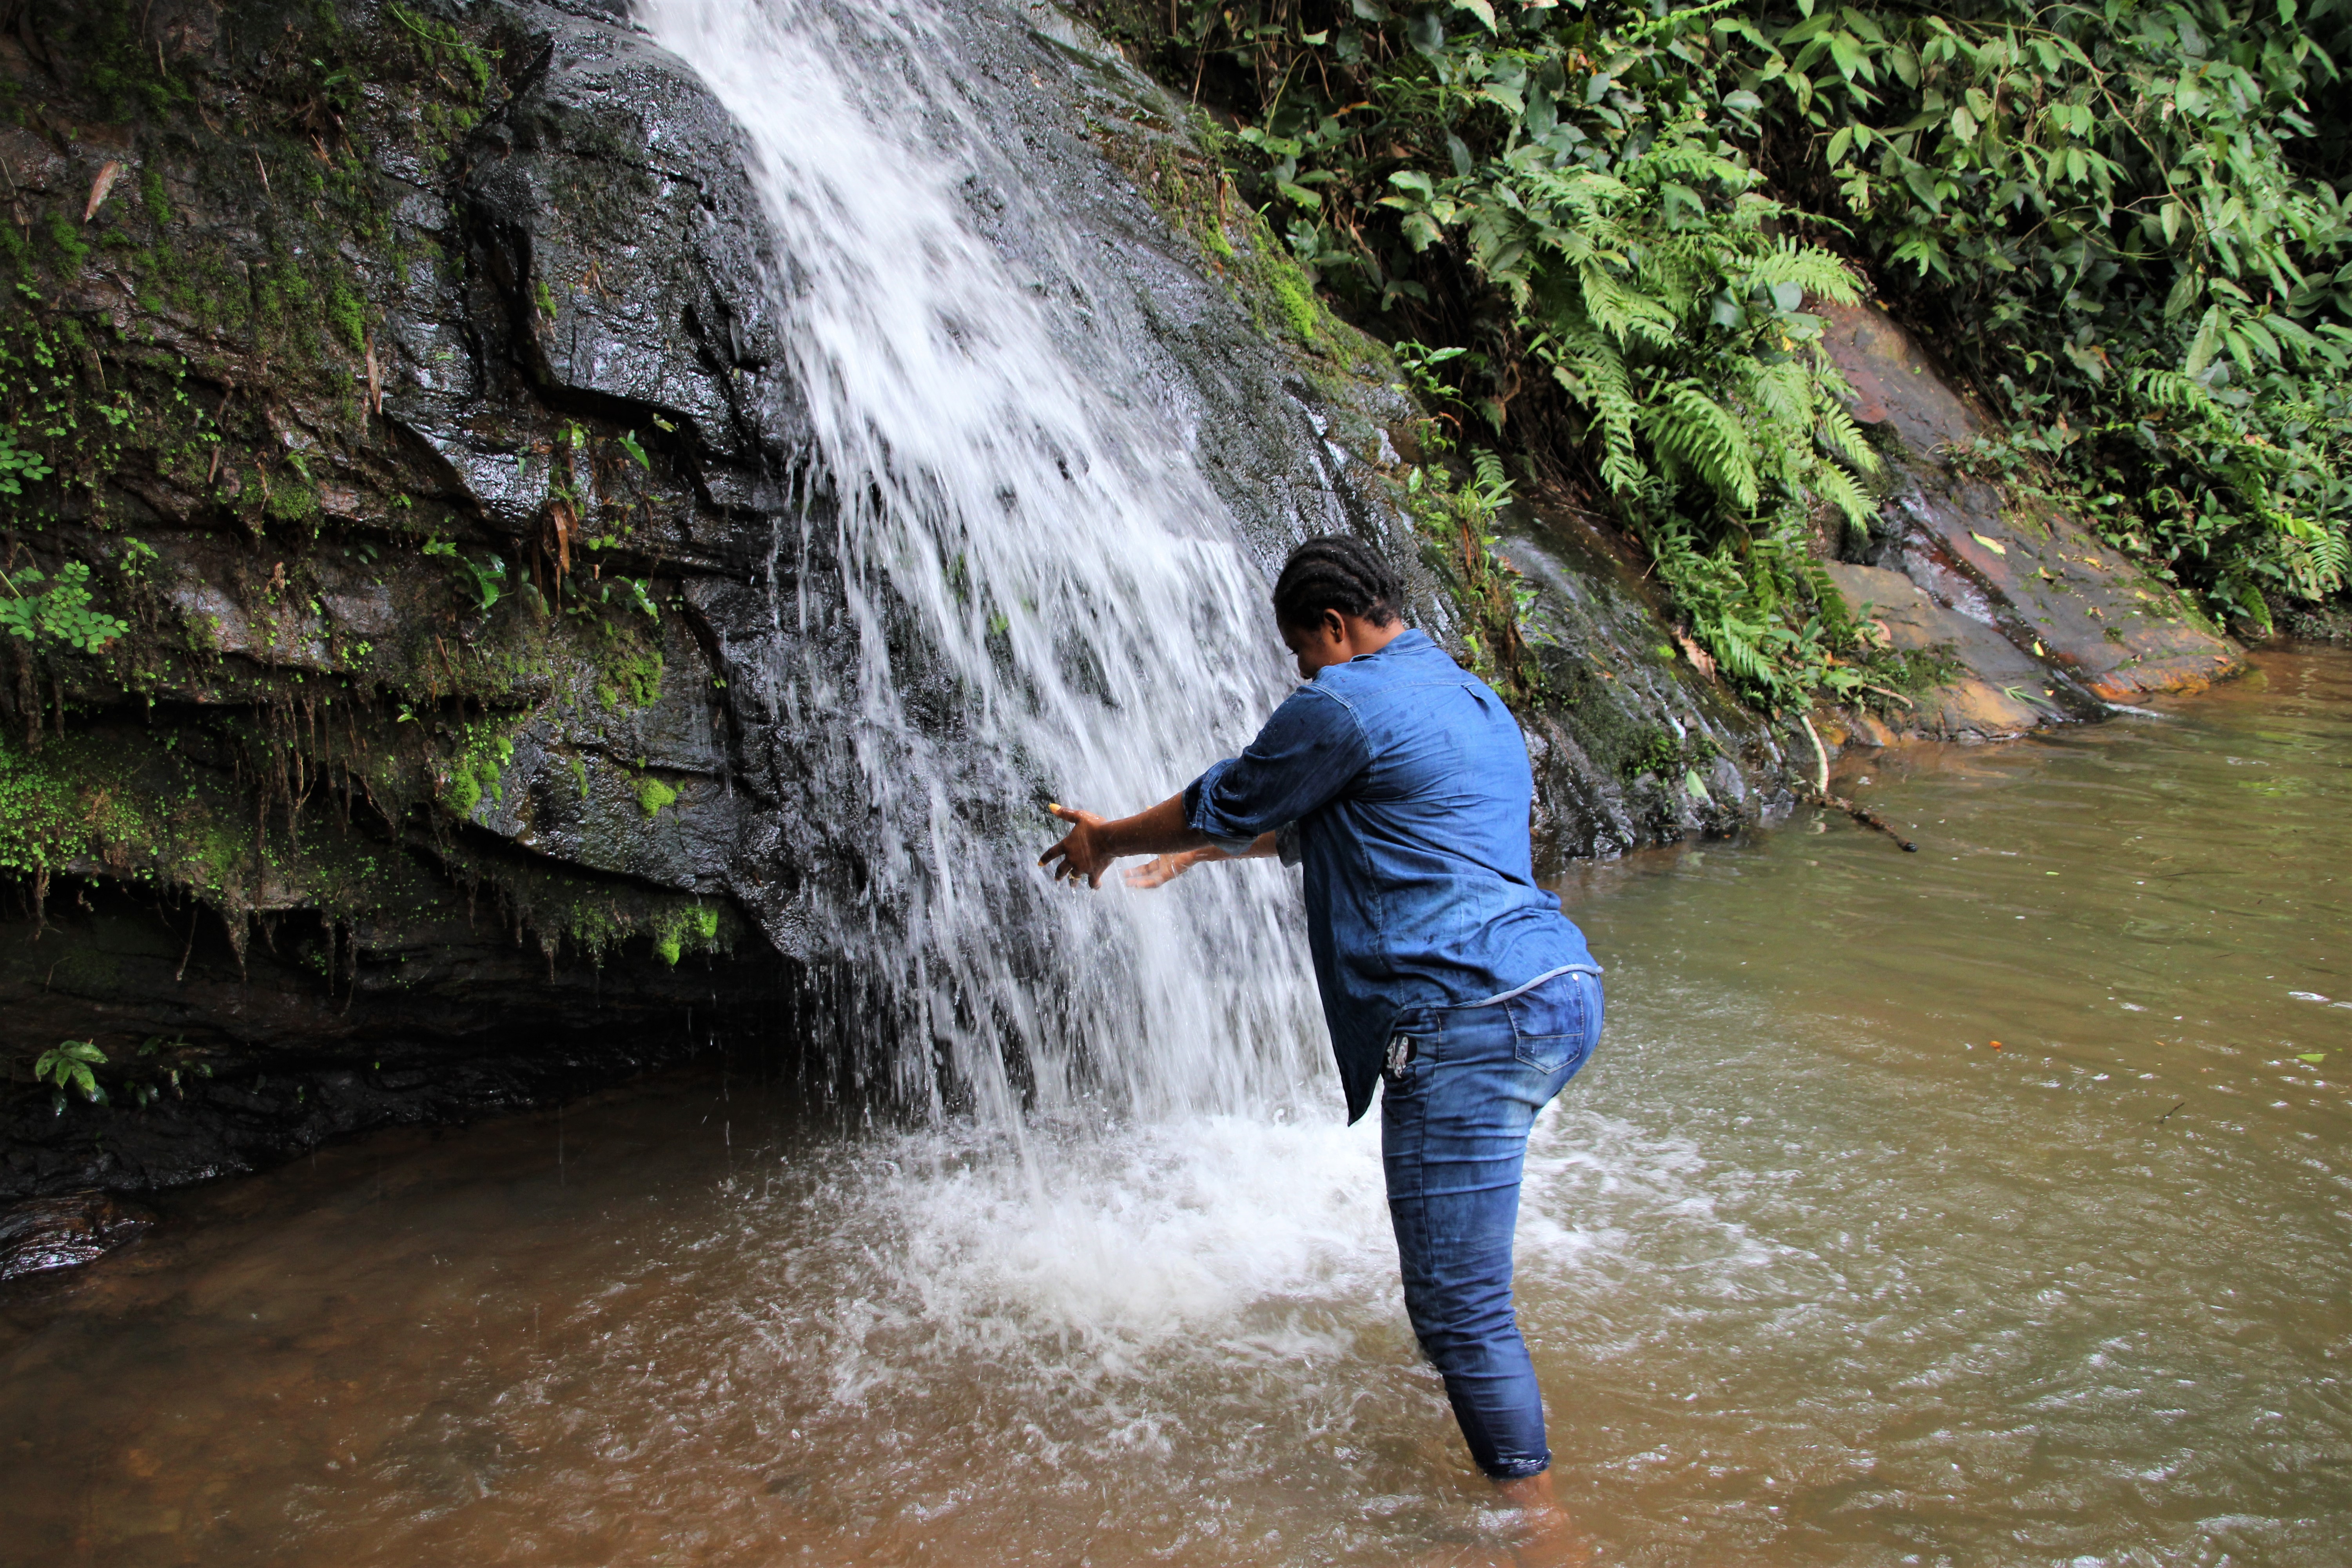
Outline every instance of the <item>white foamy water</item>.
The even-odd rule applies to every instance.
[[[1286,1107],[1325,1054],[1290,882],[1267,868],[1226,868],[1150,896],[1050,890],[1030,863],[1057,832],[1042,808],[1048,798],[1121,816],[1155,803],[1244,742],[1290,684],[1258,571],[1195,460],[1196,409],[1153,339],[1133,284],[1102,267],[1099,245],[1027,174],[1004,95],[1024,90],[971,65],[958,27],[1014,26],[1013,17],[799,0],[645,0],[641,18],[703,76],[747,132],[753,177],[779,240],[775,296],[791,374],[807,402],[818,495],[803,526],[834,533],[857,655],[845,679],[835,651],[767,672],[787,728],[829,761],[845,796],[871,804],[871,830],[855,845],[866,874],[854,893],[815,891],[805,919],[887,988],[908,1024],[897,1067],[905,1088],[936,1093],[943,1063],[987,1126],[1018,1134],[1022,1104],[1050,1113],[1086,1100],[1146,1119]],[[783,626],[812,616],[810,602],[783,595],[775,607]]]
[[[1268,1300],[1356,1300],[1393,1288],[1395,1268],[1381,1193],[1377,1128],[1369,1121],[1346,1129],[1334,1118],[1296,1122],[1219,1115],[1111,1130],[1112,1136],[1036,1139],[1026,1168],[928,1135],[908,1138],[893,1149],[895,1170],[865,1195],[877,1212],[892,1215],[900,1246],[892,1265],[901,1289],[931,1316],[982,1342],[1041,1334],[1122,1352],[1150,1347],[1178,1334],[1241,1334],[1249,1310]]]

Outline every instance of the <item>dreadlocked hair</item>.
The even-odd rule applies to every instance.
[[[1402,584],[1394,571],[1371,548],[1351,534],[1328,534],[1308,539],[1290,552],[1273,591],[1273,605],[1279,624],[1302,628],[1317,626],[1327,609],[1359,617],[1383,627],[1397,619],[1397,606],[1403,597]]]

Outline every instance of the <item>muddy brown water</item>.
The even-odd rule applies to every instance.
[[[2268,654],[2254,679],[2146,716],[1999,748],[1873,759],[1847,780],[1920,842],[1914,857],[1839,818],[1583,869],[1565,891],[1608,969],[1612,1016],[1602,1055],[1538,1131],[1520,1241],[1522,1310],[1549,1398],[1559,1480],[1604,1563],[1717,1564],[2341,1564],[2352,1537],[2352,1194],[2344,1139],[2352,1100],[2350,658]],[[78,1276],[0,1296],[1,1560],[10,1563],[1361,1563],[1484,1560],[1499,1531],[1401,1319],[1370,1125],[1345,1131],[1327,1110],[1148,1126],[1031,1128],[1022,1148],[968,1130],[833,1131],[743,1068],[682,1074],[548,1116],[351,1143],[268,1176],[165,1198],[158,1232]]]

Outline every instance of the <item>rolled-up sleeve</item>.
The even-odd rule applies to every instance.
[[[1245,851],[1259,835],[1295,822],[1334,798],[1368,764],[1370,751],[1358,720],[1345,702],[1308,685],[1298,689],[1274,712],[1248,748],[1238,757],[1217,762],[1186,787],[1182,796],[1186,824],[1231,854]]]

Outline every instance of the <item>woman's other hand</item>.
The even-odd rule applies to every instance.
[[[1127,870],[1122,876],[1127,886],[1139,889],[1151,889],[1160,887],[1181,876],[1194,864],[1207,857],[1200,850],[1159,855],[1145,865]]]

